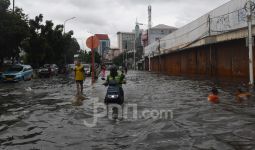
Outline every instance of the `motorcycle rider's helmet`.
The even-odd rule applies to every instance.
[[[117,68],[114,64],[110,69],[110,75],[114,78],[118,75]]]

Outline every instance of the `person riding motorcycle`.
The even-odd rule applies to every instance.
[[[123,72],[120,74],[119,75],[118,70],[116,66],[112,66],[114,67],[111,67],[110,71],[110,75],[107,76],[107,79],[105,83],[103,84],[106,86],[110,85],[111,84],[117,84],[120,88],[121,95],[124,96],[124,92],[122,87],[123,86],[121,85],[126,83],[125,78],[125,76]]]
[[[119,75],[118,70],[116,66],[112,66],[114,67],[111,67],[110,71],[110,75],[107,76],[107,79],[105,83],[103,84],[106,86],[112,83],[111,82],[111,81],[115,81],[117,85],[118,84],[121,88],[122,84],[126,83],[125,82],[125,76],[123,72],[120,74]]]
[[[107,90],[107,93],[104,101],[107,106],[107,116],[108,114],[108,106],[112,104],[117,104],[123,106],[124,100],[124,92],[122,87],[123,86],[121,85],[126,83],[124,79],[125,79],[125,75],[124,75],[123,71],[120,73],[118,73],[118,69],[114,66],[110,68],[110,73],[107,77],[107,79],[105,83],[104,84],[105,86],[109,86]],[[112,117],[113,119],[117,119],[119,114],[118,107],[112,107]],[[123,117],[123,113],[122,111],[122,115]]]

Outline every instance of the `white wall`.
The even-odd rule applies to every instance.
[[[198,39],[208,36],[209,36],[209,27],[210,27],[211,35],[215,35],[246,27],[247,26],[246,17],[246,12],[244,8],[246,1],[247,0],[233,0],[221,6],[206,14],[194,21],[186,25],[161,39],[160,43],[162,52],[166,49],[175,50],[183,48],[186,45],[191,43]],[[154,52],[152,51],[157,52],[158,42],[154,42],[145,48],[145,55],[149,56],[149,53]],[[211,18],[210,21],[210,26],[209,24],[209,17]],[[253,24],[255,23],[254,21]]]
[[[149,36],[149,43],[152,43],[158,40],[156,40],[157,38],[160,39],[166,36],[174,31],[173,29],[163,29],[153,28],[148,32],[150,33]],[[163,32],[164,33],[161,32],[162,30]]]

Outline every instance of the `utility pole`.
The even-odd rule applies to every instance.
[[[134,63],[133,61],[134,65],[134,70],[136,70],[136,59],[135,61],[136,55],[136,41],[135,39],[134,46]]]
[[[149,73],[151,70],[151,53],[149,53]]]
[[[127,67],[127,59],[128,45],[128,41],[126,40],[125,50],[126,50],[124,54],[125,54],[125,67]]]
[[[209,52],[210,56],[209,58],[210,64],[210,69],[209,67],[210,71],[210,75],[213,76],[213,72],[212,74],[213,70],[213,65],[212,60],[213,62],[212,57],[212,45],[210,42],[209,46],[210,50]],[[210,39],[211,33],[211,18],[209,13],[208,18],[208,35]]]
[[[13,14],[15,11],[15,0],[13,0]]]
[[[211,35],[211,18],[209,13],[208,18],[208,33],[210,37]]]
[[[94,43],[94,36],[92,36],[92,43],[91,56],[92,58],[91,59],[92,63],[91,61],[92,69],[92,81],[91,79],[92,83],[91,84],[93,85],[95,81],[95,64],[94,66],[95,62],[94,50],[95,52]]]
[[[147,70],[146,69],[146,58],[143,53],[143,71]]]
[[[125,61],[125,67],[128,67],[127,62],[127,55],[128,51],[126,49],[125,56],[126,54]]]
[[[138,45],[139,47],[139,43],[135,43],[139,41],[140,30],[139,25],[144,25],[140,23],[138,23],[137,19],[136,21],[135,26],[135,33],[134,48],[134,70],[136,70],[136,49]]]
[[[148,42],[148,46],[150,43],[150,34],[152,26],[152,8],[150,4],[148,7],[148,29],[147,34]]]
[[[127,54],[125,54],[127,51],[127,40],[123,41],[125,42],[125,48],[123,48],[122,56],[123,54],[122,59],[123,59],[122,64],[123,68],[125,65],[125,55]]]
[[[158,65],[159,74],[161,71],[161,54],[160,49],[161,47],[160,42],[160,38],[159,40],[158,52],[159,54],[158,58],[159,62],[159,67]]]
[[[248,0],[246,4],[247,15],[248,31],[248,35],[249,51],[249,71],[250,81],[250,85],[253,86],[254,84],[253,68],[253,47],[252,43],[253,45],[252,30],[252,4],[251,0]]]
[[[125,50],[123,48],[122,57],[122,67],[124,65],[125,61]]]

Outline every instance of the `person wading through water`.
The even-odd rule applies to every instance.
[[[76,96],[81,95],[83,94],[83,82],[85,79],[84,74],[85,70],[84,72],[84,66],[79,62],[81,61],[77,61],[76,64],[74,71],[75,73],[75,79],[77,90]]]

